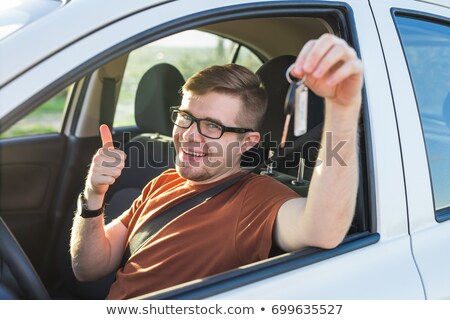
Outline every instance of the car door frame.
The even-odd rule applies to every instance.
[[[401,159],[397,136],[397,129],[383,56],[377,41],[377,34],[372,15],[367,3],[355,0],[345,2],[323,1],[294,2],[284,1],[255,1],[243,3],[239,1],[227,1],[228,8],[223,10],[223,1],[214,0],[206,2],[200,1],[169,3],[131,15],[113,23],[77,41],[36,66],[4,87],[0,95],[8,99],[8,103],[19,105],[39,101],[40,96],[49,95],[60,87],[75,80],[81,75],[94,70],[106,61],[142,44],[197,25],[209,22],[226,12],[238,17],[244,12],[246,16],[262,14],[271,10],[280,14],[293,13],[295,9],[308,10],[327,7],[341,8],[350,22],[351,34],[357,39],[366,71],[366,108],[363,113],[366,138],[368,169],[369,206],[376,224],[372,233],[365,234],[362,238],[354,239],[335,249],[321,252],[313,251],[309,259],[304,258],[311,252],[292,253],[237,270],[230,271],[223,280],[224,275],[215,276],[213,291],[206,285],[186,284],[181,288],[170,290],[167,298],[176,297],[181,290],[192,298],[218,297],[223,298],[321,298],[423,298],[423,288],[412,258],[407,226],[406,203]],[[77,125],[74,131],[65,128],[64,133],[75,138],[98,136],[97,132],[80,129]],[[15,95],[23,85],[30,89],[22,98]],[[380,156],[380,149],[392,155],[389,160]],[[379,116],[380,111],[389,116],[387,120]],[[159,293],[152,293],[147,298],[157,298]],[[36,78],[43,80],[38,84],[32,82]],[[114,34],[116,46],[110,42]],[[384,256],[383,252],[392,252],[390,256]],[[301,283],[301,286],[292,286],[292,283]],[[357,38],[358,33],[364,34],[364,37]],[[385,140],[390,140],[391,144],[385,144]],[[187,20],[189,14],[193,15]]]

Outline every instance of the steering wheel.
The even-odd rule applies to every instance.
[[[8,265],[11,272],[15,278],[27,299],[34,299],[32,300],[41,299],[48,300],[50,297],[46,289],[34,268],[19,244],[1,217],[0,218],[0,261],[4,261]]]

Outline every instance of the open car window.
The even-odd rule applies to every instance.
[[[136,125],[134,108],[138,84],[145,72],[155,65],[162,63],[167,63],[176,67],[181,73],[186,80],[196,72],[212,65],[220,65],[235,62],[255,71],[262,65],[262,61],[252,52],[248,48],[226,38],[202,31],[192,30],[181,32],[151,43],[134,50],[129,53],[120,89],[113,126],[115,127],[130,126]]]
[[[114,128],[121,129],[117,138],[126,151],[130,142],[125,139],[128,128],[138,126],[141,130],[136,137],[131,140],[132,147],[130,151],[132,160],[139,158],[139,151],[146,155],[135,165],[143,170],[149,166],[153,169],[162,163],[166,169],[171,167],[170,160],[159,161],[167,154],[161,155],[158,150],[164,150],[165,142],[159,139],[159,135],[153,136],[148,134],[161,132],[167,136],[171,135],[170,130],[161,129],[160,123],[166,121],[164,113],[145,113],[140,117],[149,118],[155,126],[154,131],[150,125],[135,124],[136,103],[140,100],[135,96],[140,82],[146,72],[157,65],[168,63],[178,69],[185,80],[194,73],[210,65],[234,62],[248,67],[258,73],[263,65],[262,57],[269,61],[285,57],[295,58],[301,47],[307,41],[331,30],[347,40],[351,38],[349,34],[341,33],[339,25],[346,23],[335,16],[324,13],[318,17],[273,17],[224,21],[209,25],[201,25],[200,30],[212,33],[207,34],[194,30],[186,30],[140,47],[127,54],[126,64],[122,62],[123,76],[120,80],[117,106],[114,121]],[[327,252],[313,248],[286,255],[274,245],[271,255],[275,260],[261,262],[252,267],[239,270],[232,270],[224,274],[213,276],[200,282],[187,283],[182,290],[169,288],[163,292],[149,293],[148,298],[168,298],[179,295],[184,298],[194,293],[194,297],[203,297],[208,290],[219,293],[223,290],[222,283],[234,279],[238,282],[256,281],[261,280],[261,271],[280,263],[285,263],[288,268],[296,269],[303,265],[309,265],[317,256],[329,257],[351,251],[377,241],[378,237],[372,233],[368,204],[366,203],[367,183],[365,179],[365,152],[361,151],[361,180],[355,217],[343,246]],[[315,166],[315,157],[319,141],[312,141],[302,150],[296,150],[288,157],[274,166],[272,178],[289,187],[302,196],[307,196],[308,185],[295,185],[301,170],[305,179],[309,181]],[[249,35],[241,34],[242,30],[255,30],[263,26],[268,22],[277,24],[291,30],[291,41],[283,41],[283,46],[278,44],[275,38],[263,41],[265,33],[261,32],[258,39],[251,44]],[[285,95],[278,92],[285,85],[278,85],[279,78],[275,74],[282,75],[281,81],[285,80],[285,69],[277,68],[271,73],[260,75],[274,81],[266,88],[271,92],[276,92],[278,101],[269,106],[282,110]],[[312,96],[310,100],[311,107],[309,130],[323,122],[323,99]],[[274,129],[273,140],[279,139],[282,121],[273,119],[267,125],[268,130]],[[210,40],[199,41],[199,47],[187,46],[189,35]],[[160,105],[151,98],[147,98],[148,107],[157,109]],[[299,26],[309,26],[310,33],[296,31]],[[305,166],[301,169],[300,162],[303,153],[306,157]],[[212,34],[224,34],[236,42]],[[171,95],[179,95],[179,90],[172,88]],[[238,42],[247,43],[249,47],[239,46]],[[361,140],[367,138],[361,130]],[[147,150],[153,150],[153,154],[148,154]],[[274,268],[272,276],[277,274]]]
[[[124,150],[128,147],[137,154],[127,158],[137,161],[126,168],[127,172],[134,172],[136,176],[126,176],[108,192],[106,222],[111,221],[128,208],[150,178],[173,166],[168,108],[156,113],[154,103],[158,103],[158,108],[165,103],[146,96],[152,87],[143,87],[144,104],[136,103],[139,83],[149,69],[162,64],[170,64],[178,70],[184,80],[201,69],[214,64],[238,63],[256,72],[266,81],[266,89],[276,96],[265,128],[273,133],[273,139],[279,139],[284,122],[283,108],[285,93],[279,88],[286,87],[284,72],[306,42],[328,32],[345,39],[358,50],[358,43],[349,26],[351,19],[343,8],[332,5],[309,8],[292,6],[288,3],[280,14],[276,5],[270,4],[255,13],[251,6],[242,11],[232,9],[219,10],[211,17],[211,12],[200,12],[194,22],[185,27],[177,20],[167,22],[164,26],[164,37],[159,36],[157,28],[139,29],[131,22],[127,26],[136,32],[127,36],[125,40],[103,50],[66,75],[64,80],[49,87],[57,99],[56,86],[75,79],[77,83],[67,111],[68,119],[63,125],[63,132],[70,138],[67,142],[68,153],[61,180],[66,187],[57,190],[60,199],[56,212],[61,215],[49,237],[50,248],[47,253],[49,268],[45,271],[47,284],[54,297],[103,298],[115,275],[95,283],[81,283],[76,281],[71,271],[68,249],[74,202],[85,180],[86,170],[99,144],[98,125],[104,122],[114,126],[113,137],[118,147]],[[343,244],[336,249],[327,251],[312,248],[287,254],[274,247],[270,259],[167,289],[162,292],[149,292],[145,298],[205,298],[248,285],[359,249],[378,241],[368,203],[369,183],[367,179],[367,137],[361,125],[360,183],[355,218]],[[308,194],[308,184],[298,186],[294,182],[303,170],[305,180],[309,181],[315,165],[316,140],[304,150],[295,150],[288,158],[274,165],[272,177],[303,196]],[[311,96],[310,129],[323,123],[323,98]],[[266,63],[284,58],[282,66],[273,66],[264,74]],[[179,83],[172,92],[167,91],[169,97],[179,97]],[[144,112],[138,118],[143,121],[136,123],[136,109]],[[254,163],[249,159],[245,166],[251,167]],[[167,92],[159,91],[154,97],[161,96]],[[153,133],[163,133],[164,139]],[[110,32],[115,34],[114,24]],[[283,30],[282,38],[278,30]],[[126,25],[127,19],[120,22]]]

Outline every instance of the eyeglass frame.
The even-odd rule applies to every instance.
[[[230,127],[223,125],[211,120],[205,118],[201,119],[194,116],[188,112],[184,110],[179,110],[180,106],[172,106],[174,107],[170,107],[170,111],[171,119],[172,123],[178,127],[185,129],[187,129],[191,127],[194,122],[197,124],[197,128],[199,133],[204,136],[211,139],[220,139],[223,135],[225,132],[244,133],[251,132],[255,132],[255,130],[247,128]],[[216,138],[210,137],[206,135],[201,132],[200,121],[208,121],[217,125],[218,126],[222,129],[221,134],[220,136]],[[191,117],[191,122],[189,126],[187,127],[182,127],[175,123],[172,116],[175,111],[179,112],[183,112]]]

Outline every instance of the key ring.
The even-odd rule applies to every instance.
[[[286,78],[287,80],[290,84],[294,82],[293,78],[294,79],[298,80],[295,82],[301,81],[303,80],[293,77],[290,73],[294,67],[295,64],[292,64],[287,68],[286,73]]]

